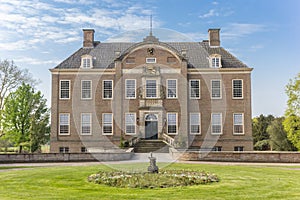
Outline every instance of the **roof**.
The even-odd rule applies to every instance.
[[[221,47],[210,47],[208,41],[204,41],[202,42],[168,42],[164,43],[162,42],[154,43],[160,45],[166,45],[178,51],[176,52],[180,53],[183,49],[186,50],[186,56],[181,55],[188,61],[188,68],[209,68],[209,56],[213,54],[217,54],[221,55],[222,68],[248,68],[248,66],[243,63],[223,48]],[[140,43],[104,43],[96,42],[94,48],[81,48],[74,53],[69,57],[57,66],[54,68],[59,69],[73,69],[80,68],[81,62],[81,56],[87,54],[93,56],[93,64],[94,68],[98,68],[102,69],[107,68],[114,68],[114,61],[117,57],[115,53],[120,51],[121,55],[129,49],[137,45],[147,44],[145,41]]]

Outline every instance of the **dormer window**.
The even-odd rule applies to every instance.
[[[91,68],[93,67],[92,62],[92,56],[88,55],[83,55],[81,58],[81,68],[82,68],[86,69]]]
[[[209,58],[212,58],[210,60],[211,62],[210,63],[212,68],[221,68],[222,67],[221,62],[221,56],[216,54],[217,55],[213,55]]]

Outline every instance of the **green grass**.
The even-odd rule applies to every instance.
[[[88,176],[101,170],[109,171],[112,169],[104,165],[72,167],[36,167],[31,169],[12,171],[0,171],[0,200],[11,199],[94,199],[171,199],[179,200],[184,199],[240,199],[244,200],[249,199],[300,199],[300,170],[293,169],[297,167],[286,167],[282,166],[278,167],[248,166],[235,166],[192,164],[173,164],[167,167],[169,169],[181,169],[198,170],[215,173],[220,177],[221,181],[218,183],[187,187],[182,187],[155,189],[138,189],[116,188],[90,183],[86,180]],[[138,164],[128,164],[126,165],[115,165],[116,168],[134,169]]]

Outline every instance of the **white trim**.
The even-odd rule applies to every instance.
[[[113,99],[113,92],[114,88],[113,85],[114,87],[113,80],[103,80],[102,83],[102,99],[106,100],[110,100]],[[112,83],[112,94],[111,98],[105,98],[104,95],[104,82],[106,81],[111,81]]]
[[[81,113],[81,124],[80,131],[81,135],[92,135],[92,123],[93,125],[92,120],[92,114],[90,113]],[[90,123],[89,121],[90,129],[90,133],[82,133],[83,122],[82,119],[83,115],[89,115],[90,117]]]
[[[59,99],[62,100],[69,100],[71,95],[71,80],[67,80],[63,79],[61,81],[60,79],[59,86]],[[69,83],[69,92],[68,96],[70,97],[67,98],[62,98],[61,95],[61,82],[63,81],[68,81]]]
[[[113,134],[114,127],[113,120],[114,122],[113,113],[102,113],[102,135],[113,135]],[[112,129],[112,133],[104,133],[104,129],[103,131],[104,125],[104,115],[106,114],[110,114],[112,119],[111,123]]]
[[[244,99],[244,86],[243,79],[232,79],[232,99]],[[237,80],[241,80],[242,82],[242,97],[234,97],[234,86],[233,82]]]
[[[128,135],[136,135],[137,130],[136,121],[136,113],[132,112],[129,112],[125,113],[125,118],[124,122],[125,128],[125,134]],[[126,115],[128,114],[133,114],[134,116],[134,125],[133,123],[135,130],[135,132],[133,133],[127,133],[127,130],[126,125],[127,127],[126,120]]]
[[[211,135],[222,135],[223,133],[223,126],[222,121],[223,123],[222,113],[211,113],[211,125],[210,129],[211,127]],[[219,133],[214,133],[213,130],[212,126],[215,124],[212,123],[213,121],[213,115],[215,115],[216,114],[220,115],[221,124],[220,122],[220,124],[216,124],[216,125],[220,125],[221,127],[221,132]]]
[[[91,55],[85,54],[86,55],[82,55],[81,58],[81,63],[80,68],[85,69],[89,69],[93,68],[93,57]],[[89,67],[84,66],[84,60],[89,60]]]
[[[91,100],[92,98],[92,80],[81,80],[81,100]],[[90,97],[88,98],[83,98],[82,94],[83,96],[83,81],[89,81],[90,83]]]
[[[244,113],[233,113],[233,135],[244,135],[245,133],[244,127],[245,129],[244,120]],[[235,128],[234,128],[236,124],[234,122],[234,115],[242,115],[242,122],[243,132],[241,133],[235,133]]]
[[[189,82],[189,88],[188,86],[189,92],[189,99],[201,99],[201,80],[199,79],[190,79]],[[199,83],[199,97],[191,97],[191,81],[198,81]]]
[[[178,113],[174,112],[168,112],[167,115],[167,134],[170,135],[178,135]],[[176,116],[176,133],[169,133],[168,126],[169,126],[168,117],[169,114],[175,114]]]
[[[136,99],[136,91],[137,93],[136,86],[136,79],[125,79],[125,99]],[[134,97],[127,97],[127,81],[130,80],[134,81],[134,88],[135,92],[134,93]]]
[[[220,79],[212,79],[211,82],[211,89],[210,87],[211,95],[210,93],[211,99],[222,99],[222,80]],[[220,97],[213,97],[213,91],[212,82],[215,81],[219,81],[220,83]]]
[[[166,90],[166,98],[169,99],[177,99],[178,97],[178,83],[177,79],[167,79],[166,82],[166,87],[167,85]],[[170,97],[168,96],[169,92],[169,87],[168,82],[169,80],[174,81],[175,81],[176,85],[175,92],[175,94],[176,92],[175,97]]]
[[[189,126],[189,130],[191,131],[189,131],[191,135],[201,135],[201,114],[198,112],[194,112],[196,113],[190,113],[190,116],[189,123],[190,121]],[[199,129],[199,133],[192,133],[191,130],[192,130],[191,127],[192,125],[196,125],[196,124],[191,124],[192,120],[192,115],[198,115],[199,119],[199,124],[198,123],[197,125],[199,125]]]
[[[58,135],[65,136],[70,135],[70,113],[59,113],[59,123],[58,127],[59,131],[58,129]],[[67,115],[68,117],[68,125],[67,123],[68,127],[68,133],[64,134],[61,134],[60,132],[60,128],[61,124],[60,117],[62,115]]]

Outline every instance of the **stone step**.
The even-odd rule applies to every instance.
[[[137,143],[134,147],[134,152],[139,153],[148,153],[152,152],[163,153],[167,153],[169,152],[169,148],[167,144],[166,144],[161,140],[141,140],[141,141]]]

